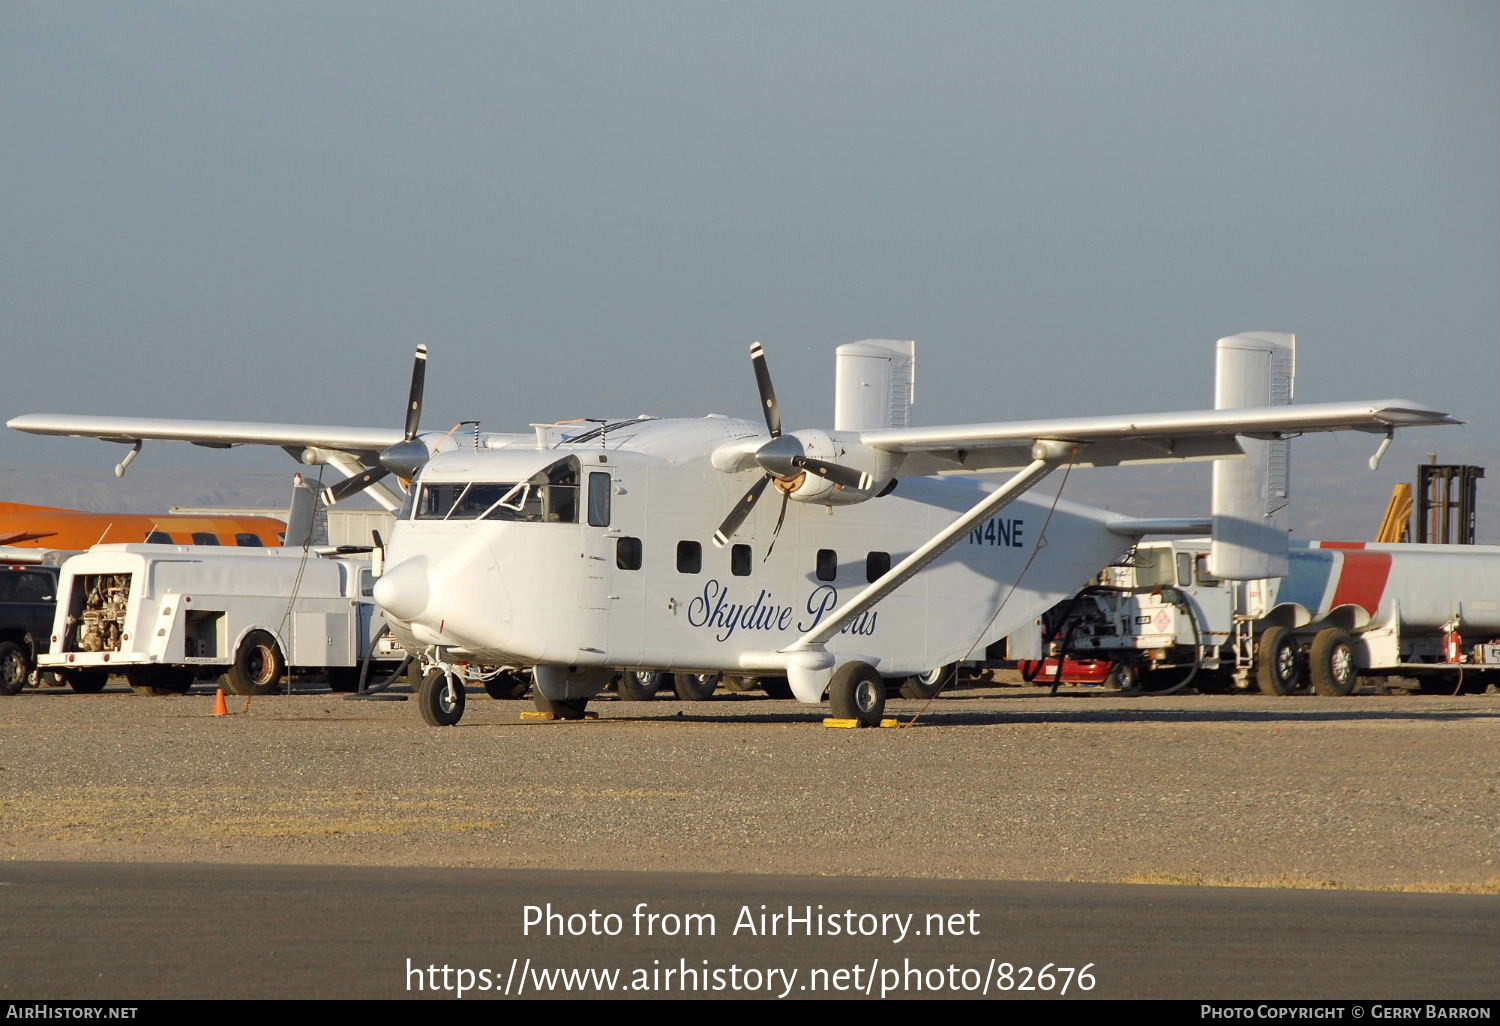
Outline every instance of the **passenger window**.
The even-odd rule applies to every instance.
[[[263,547],[263,543],[257,535],[250,533],[237,533],[235,536],[237,546],[246,547]]]
[[[642,544],[640,539],[632,537],[622,537],[617,540],[616,553],[616,567],[623,570],[640,570],[642,563]]]
[[[816,576],[818,580],[828,582],[834,581],[837,576],[837,555],[835,550],[819,549],[816,556]]]
[[[702,566],[702,557],[701,544],[695,541],[679,541],[677,545],[677,568],[679,572],[687,574],[697,574],[701,572]]]
[[[215,546],[219,544],[219,540],[215,534],[204,532],[195,532],[192,534],[193,544],[203,546]]]
[[[752,568],[752,555],[750,545],[736,544],[731,547],[731,573],[735,576],[749,576]]]
[[[1176,567],[1177,583],[1179,587],[1189,587],[1193,584],[1192,575],[1192,553],[1181,552],[1176,554]]]
[[[606,472],[591,472],[588,476],[589,480],[588,491],[588,524],[592,526],[605,527],[609,526],[611,510],[611,475]]]
[[[891,569],[891,555],[887,552],[871,552],[867,554],[866,567],[866,574],[867,582],[873,582],[884,576]]]
[[[170,535],[164,532],[158,531],[152,531],[147,534],[145,541],[152,544],[171,544],[172,542]]]

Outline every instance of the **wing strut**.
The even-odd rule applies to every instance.
[[[944,529],[901,561],[883,576],[869,585],[783,651],[819,651],[844,625],[873,606],[952,547],[976,525],[1010,504],[1060,466],[1076,457],[1078,444],[1052,440],[1038,440],[1032,447],[1032,462]],[[821,691],[810,699],[798,693],[799,700],[816,702],[821,699]],[[798,681],[793,675],[791,681],[795,689]]]

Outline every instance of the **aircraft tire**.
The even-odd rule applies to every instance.
[[[866,663],[854,661],[839,666],[834,673],[828,690],[832,717],[839,719],[857,720],[862,726],[878,727],[883,717],[885,702],[885,682],[873,667]]]
[[[1358,677],[1353,640],[1348,633],[1339,628],[1330,627],[1318,632],[1309,648],[1309,674],[1312,686],[1316,693],[1327,696],[1347,696],[1356,688]]]
[[[789,681],[784,677],[780,676],[760,677],[757,684],[763,692],[770,698],[783,700],[790,699],[794,697]]]
[[[446,672],[436,668],[425,675],[419,686],[417,694],[419,711],[425,723],[434,726],[451,726],[457,724],[462,717],[466,702],[466,695],[462,680],[458,681],[452,697],[450,699]]]
[[[956,676],[957,664],[948,664],[917,675],[910,676],[900,683],[899,692],[901,697],[912,700],[925,700],[934,698],[952,684]]]
[[[617,680],[617,692],[620,699],[630,701],[649,701],[654,700],[659,690],[664,686],[666,674],[655,670],[624,670],[619,673]]]
[[[718,687],[723,674],[711,673],[707,674],[697,673],[678,673],[672,675],[674,692],[679,700],[692,702],[706,700],[712,696]]]
[[[1267,695],[1288,695],[1294,693],[1300,686],[1299,678],[1296,639],[1289,629],[1281,626],[1273,626],[1262,632],[1256,648],[1256,678],[1259,689]]]
[[[264,695],[276,691],[286,670],[286,664],[275,638],[266,631],[256,630],[248,633],[240,644],[233,662],[223,677],[224,686],[232,693],[239,695]]]
[[[0,642],[0,695],[14,695],[25,687],[34,667],[31,660],[30,654],[25,646],[14,641]]]
[[[502,672],[497,675],[482,682],[488,696],[495,700],[516,700],[524,698],[531,685],[530,680],[517,673]]]
[[[588,699],[548,699],[537,687],[532,694],[533,703],[540,712],[549,713],[559,720],[580,720],[584,718]]]

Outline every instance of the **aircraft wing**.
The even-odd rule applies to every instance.
[[[279,446],[289,448],[315,447],[346,452],[372,460],[379,451],[401,440],[404,435],[400,429],[299,425],[293,424],[60,414],[28,414],[9,419],[7,427],[36,434],[88,437],[130,444],[146,440],[182,441],[213,448],[224,448],[246,444]]]
[[[1358,430],[1381,434],[1403,427],[1462,423],[1445,413],[1408,400],[1385,400],[1238,408],[929,427],[889,428],[859,432],[860,441],[870,448],[902,456],[899,474],[906,476],[939,473],[985,472],[1023,467],[1030,463],[1033,442],[1043,439],[1081,443],[1076,466],[1100,466],[1218,458],[1242,453],[1237,437],[1282,438],[1312,432]]]

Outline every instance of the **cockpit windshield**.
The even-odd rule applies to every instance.
[[[492,520],[539,523],[577,523],[579,467],[576,457],[568,457],[544,469],[523,482],[441,482],[422,485],[412,508],[412,520]]]

